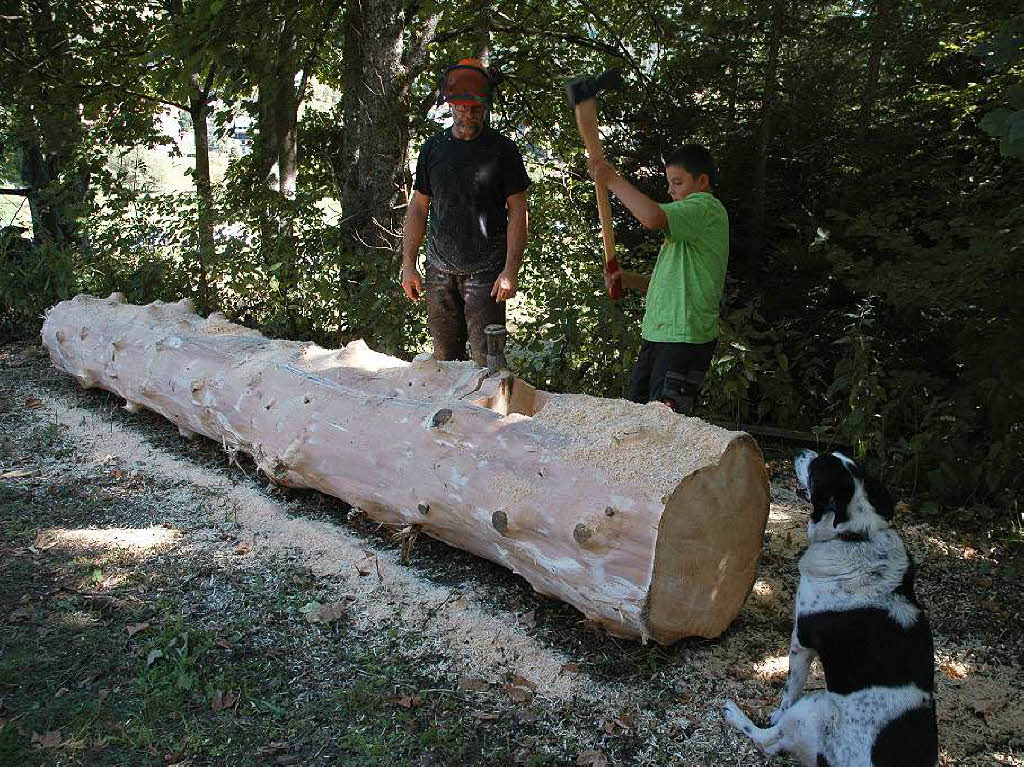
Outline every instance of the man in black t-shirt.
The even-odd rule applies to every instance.
[[[402,288],[411,301],[426,294],[429,329],[433,339],[435,360],[467,359],[466,346],[468,340],[473,361],[482,366],[486,364],[485,326],[505,321],[505,301],[515,295],[526,240],[528,215],[526,191],[531,183],[516,144],[485,124],[491,101],[491,77],[478,60],[466,58],[447,71],[441,96],[451,105],[454,125],[425,141],[418,158],[413,195],[405,218],[403,240]],[[416,264],[419,248],[429,223],[425,285]]]

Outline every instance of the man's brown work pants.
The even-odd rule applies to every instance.
[[[468,360],[466,346],[468,340],[472,360],[481,367],[486,366],[486,342],[484,328],[491,323],[505,324],[505,302],[498,303],[491,295],[491,290],[502,268],[463,275],[446,273],[427,263],[425,290],[428,314],[428,325],[433,341],[435,360]]]

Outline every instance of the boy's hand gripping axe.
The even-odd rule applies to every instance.
[[[589,158],[599,160],[604,159],[604,153],[600,142],[596,110],[596,95],[604,90],[622,87],[621,69],[610,69],[596,77],[578,77],[568,82],[566,88],[570,105],[574,107],[577,124]],[[615,243],[608,190],[602,183],[595,182],[598,208],[603,238],[605,259],[605,273],[610,274],[619,270],[614,249]],[[614,300],[621,298],[623,294],[621,278],[613,283],[609,291],[610,297]]]

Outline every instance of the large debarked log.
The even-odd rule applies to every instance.
[[[149,408],[176,423],[185,435],[201,434],[252,455],[267,477],[284,485],[310,487],[341,498],[382,523],[414,526],[426,534],[504,565],[523,576],[537,591],[567,601],[614,635],[671,643],[684,636],[716,637],[731,623],[753,584],[770,502],[764,461],[752,437],[678,415],[661,405],[541,392],[506,374],[491,375],[469,363],[424,361],[409,363],[371,351],[359,340],[335,352],[312,344],[268,339],[215,313],[205,320],[192,312],[191,302],[130,306],[117,293],[105,300],[81,295],[48,311],[41,336],[56,366],[89,387],[99,386],[125,397],[128,409]]]

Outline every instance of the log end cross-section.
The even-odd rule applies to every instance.
[[[284,485],[313,488],[341,498],[384,524],[406,526],[511,568],[541,593],[563,599],[614,635],[670,643],[684,636],[716,637],[732,622],[753,584],[769,505],[767,476],[761,452],[750,436],[677,415],[661,405],[543,392],[502,370],[492,374],[467,362],[404,361],[372,351],[360,340],[334,351],[306,343],[272,340],[214,314],[199,318],[188,301],[134,306],[117,293],[105,300],[81,295],[48,311],[41,337],[56,366],[87,386],[99,386],[123,396],[128,410],[151,409],[175,423],[184,436],[205,435],[231,450],[248,452],[271,480]]]

